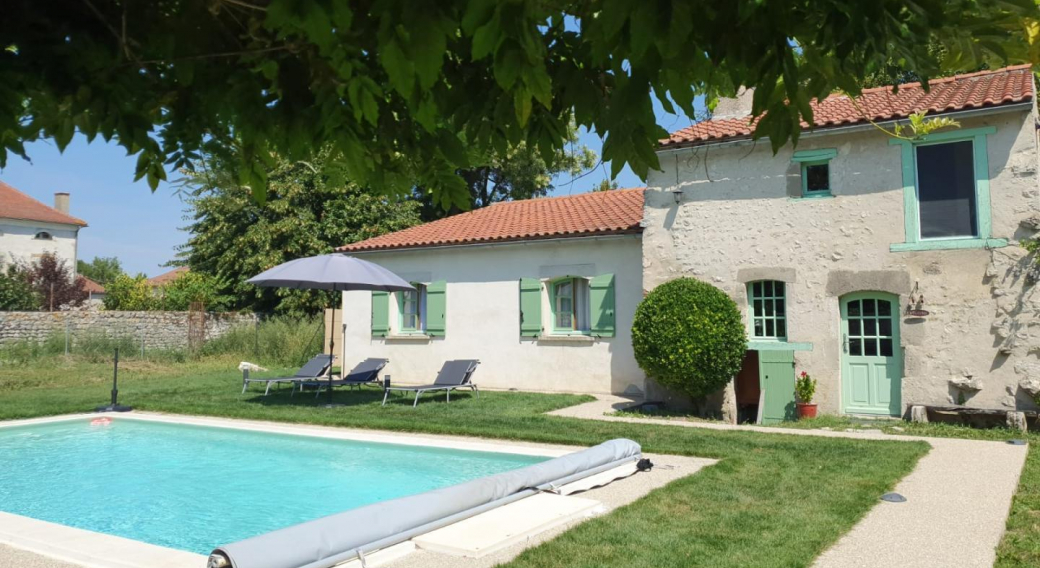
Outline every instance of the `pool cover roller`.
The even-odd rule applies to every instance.
[[[639,459],[642,450],[636,442],[625,439],[615,439],[590,448],[526,467],[419,494],[368,505],[277,530],[216,548],[210,558],[210,567],[230,566],[234,568],[325,568],[401,542],[527,496],[587,477]]]

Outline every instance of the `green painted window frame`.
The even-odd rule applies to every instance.
[[[786,342],[790,332],[788,325],[788,314],[787,283],[779,280],[758,280],[747,283],[748,311],[748,335],[751,340],[758,341]],[[777,327],[776,321],[783,320],[784,334],[765,335],[766,322],[773,321],[774,333]],[[784,305],[784,315],[777,315],[775,300],[781,300]],[[773,315],[765,315],[765,302],[774,302]],[[763,306],[763,315],[756,315],[755,301],[761,301]],[[762,322],[763,335],[757,335],[755,331],[755,325],[758,320]],[[776,286],[779,282],[783,288],[783,294],[776,295]],[[766,294],[766,283],[772,284],[773,294]],[[761,293],[757,294],[754,289],[756,284],[761,286]]]
[[[890,139],[888,144],[900,147],[903,193],[905,242],[890,244],[890,252],[966,249],[999,248],[1007,246],[1007,239],[992,238],[992,225],[987,135],[996,133],[996,126],[979,127],[931,134],[916,140]],[[978,236],[926,239],[921,238],[917,181],[916,147],[923,145],[948,143],[969,141],[973,143],[976,208]]]
[[[410,282],[416,289],[414,292],[410,291],[400,291],[395,294],[398,306],[397,331],[401,334],[424,334],[425,330],[426,318],[423,312],[427,303],[425,299],[426,291],[426,285],[418,282]],[[406,326],[404,321],[405,315],[404,307],[405,305],[405,295],[413,293],[416,294],[415,305],[416,312],[415,316],[416,326]]]
[[[575,335],[588,336],[592,334],[591,329],[577,329],[579,319],[578,309],[591,309],[587,306],[581,308],[577,302],[576,283],[579,279],[586,283],[585,303],[588,303],[590,291],[590,278],[578,276],[564,276],[550,280],[547,287],[549,295],[549,302],[551,314],[551,324],[550,329],[552,335]],[[558,285],[568,280],[572,282],[572,295],[571,299],[572,305],[572,328],[561,328],[557,326],[557,302],[556,289]],[[586,324],[591,328],[591,314],[586,319]]]
[[[814,150],[797,151],[792,155],[792,162],[800,163],[801,191],[801,197],[811,199],[833,197],[833,177],[831,176],[830,161],[837,156],[837,149],[818,149]],[[827,166],[828,181],[826,190],[809,191],[807,169],[811,166],[819,166],[821,165]]]

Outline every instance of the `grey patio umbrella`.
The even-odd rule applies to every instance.
[[[246,281],[261,287],[276,287],[298,289],[314,289],[340,292],[358,290],[387,291],[388,292],[414,290],[413,286],[390,271],[376,264],[341,254],[327,254],[297,259],[280,264]],[[332,404],[332,380],[330,363],[327,373],[329,384],[328,392],[329,404]],[[334,331],[330,336],[330,355],[334,352]]]

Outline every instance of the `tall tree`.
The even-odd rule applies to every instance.
[[[555,151],[547,161],[540,152],[524,143],[508,150],[504,157],[492,155],[481,161],[485,165],[458,172],[467,185],[469,195],[468,202],[447,208],[435,204],[432,192],[422,187],[416,188],[415,195],[422,203],[422,219],[427,222],[463,211],[483,207],[502,201],[528,199],[545,196],[554,188],[553,177],[562,174],[578,175],[598,165],[596,153],[580,142],[574,125],[569,127],[569,141],[567,147]]]
[[[412,226],[420,222],[418,202],[379,195],[343,180],[343,172],[329,162],[325,151],[314,160],[305,162],[278,158],[269,173],[270,193],[267,203],[261,206],[253,201],[249,191],[240,185],[233,167],[216,157],[207,161],[187,182],[191,207],[189,231],[191,236],[181,252],[182,261],[195,273],[212,275],[216,280],[213,296],[235,298],[238,303],[230,307],[297,314],[314,313],[327,304],[327,298],[318,292],[254,287],[245,280],[275,265],[295,258],[331,252],[336,247]]]
[[[90,263],[81,260],[77,261],[77,272],[81,275],[86,277],[104,286],[106,286],[113,281],[120,275],[124,273],[119,259],[115,257],[95,257]]]
[[[489,164],[473,159],[493,155],[501,159],[522,141],[546,158],[567,145],[567,125],[573,122],[604,137],[602,156],[615,176],[628,163],[641,178],[659,165],[654,149],[665,133],[656,123],[652,102],[655,95],[667,112],[678,108],[693,117],[695,98],[705,96],[709,104],[741,85],[755,88],[753,114],[762,116],[754,135],[768,137],[775,148],[799,137],[801,121],[812,123],[810,100],[840,89],[856,95],[864,78],[894,57],[899,69],[926,79],[946,70],[1040,60],[1040,12],[1034,0],[560,0],[556,1],[452,0],[417,2],[410,0],[198,0],[139,2],[123,0],[6,0],[0,24],[0,168],[9,154],[25,156],[24,143],[47,137],[64,149],[76,131],[115,140],[138,158],[136,173],[155,187],[166,176],[164,164],[186,169],[204,153],[233,155],[237,178],[263,200],[273,154],[299,161],[328,142],[331,156],[357,184],[403,195],[416,186],[429,187],[436,204],[466,206],[470,188],[458,172]],[[949,52],[941,63],[928,48],[934,42]]]

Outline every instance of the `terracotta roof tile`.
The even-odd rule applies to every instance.
[[[1021,65],[990,71],[984,71],[929,81],[930,89],[927,93],[920,82],[900,85],[897,93],[892,93],[892,86],[865,89],[855,103],[846,95],[832,95],[821,101],[812,101],[813,129],[841,126],[906,118],[912,113],[924,110],[934,114],[993,107],[1030,101],[1034,99],[1033,76],[1029,65]],[[751,137],[755,124],[750,117],[706,120],[680,130],[660,141],[661,147],[696,145],[736,138]],[[803,130],[811,126],[802,122]]]
[[[74,225],[84,227],[88,224],[82,220],[59,211],[38,201],[5,183],[0,180],[0,218],[46,222],[51,223]]]
[[[183,274],[189,271],[189,267],[181,266],[152,278],[147,279],[146,282],[151,286],[162,286],[177,279]]]
[[[582,194],[571,196],[504,202],[341,247],[336,250],[348,252],[531,240],[551,238],[640,233],[643,213],[643,187]]]
[[[81,275],[80,276],[84,281],[84,290],[89,293],[98,294],[105,293],[105,288],[101,285],[95,281],[91,279]]]

